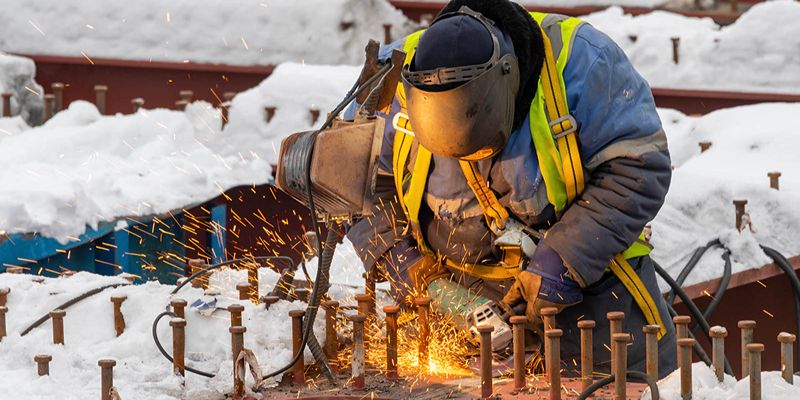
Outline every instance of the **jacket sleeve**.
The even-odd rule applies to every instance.
[[[666,138],[661,126],[650,89],[646,82],[633,68],[622,50],[610,39],[590,26],[581,27],[575,40],[573,55],[564,73],[568,88],[567,96],[571,111],[579,125],[579,139],[586,176],[586,189],[542,239],[559,254],[573,279],[585,287],[600,279],[613,256],[625,250],[635,241],[645,225],[655,217],[662,205],[671,179],[671,165]]]

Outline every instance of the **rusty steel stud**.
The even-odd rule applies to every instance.
[[[741,355],[742,353],[741,362],[741,379],[747,376],[749,372],[749,368],[750,364],[749,359],[749,354],[747,351],[747,345],[753,342],[754,330],[756,326],[756,322],[752,320],[740,320],[737,325],[740,329],[741,335]]]
[[[244,334],[246,331],[246,327],[242,326],[232,326],[228,328],[232,338],[232,349],[234,369],[235,372],[238,355],[239,356],[244,348]],[[234,399],[241,399],[245,393],[245,383],[243,379],[240,380],[238,374],[234,373],[233,376],[233,393],[232,395]]]
[[[6,320],[6,316],[8,309],[6,306],[0,306],[0,341],[2,341],[5,336],[7,336]]]
[[[40,354],[33,357],[37,365],[37,372],[38,376],[42,376],[49,375],[49,364],[52,359],[51,355],[44,354]]]
[[[112,359],[102,359],[98,361],[98,364],[101,368],[101,400],[111,400],[111,390],[113,386],[113,368],[116,364],[116,361]]]
[[[65,310],[56,309],[50,312],[50,316],[52,321],[53,339],[53,344],[64,344],[64,326],[63,319],[66,314]]]
[[[102,115],[106,115],[106,103],[108,88],[106,85],[94,85],[95,97],[95,103],[100,114]]]
[[[269,123],[271,122],[275,115],[276,110],[276,106],[267,106],[264,108],[265,120],[268,124]]]
[[[190,276],[194,274],[203,269],[205,262],[201,259],[190,259],[188,263],[187,269]],[[203,276],[199,276],[193,279],[191,282],[192,287],[197,288],[202,288],[204,289],[208,287],[208,276],[207,275]]]
[[[711,336],[712,344],[712,367],[719,383],[724,381],[724,367],[725,351],[724,349],[725,339],[728,333],[726,328],[719,326],[712,326],[709,331],[709,336]]]
[[[45,122],[51,118],[54,114],[55,100],[55,96],[52,94],[44,94],[44,120]]]
[[[745,200],[733,200],[733,203],[735,206],[736,211],[735,212],[736,217],[735,221],[737,230],[741,231],[744,228],[743,223],[743,218],[746,211],[745,207],[749,201]]]
[[[129,282],[130,283],[134,283],[135,281],[138,277],[137,275],[128,273],[122,273],[117,276]]]
[[[225,127],[229,120],[229,110],[231,106],[231,102],[230,101],[226,101],[222,103],[221,102],[220,107],[222,124],[222,128],[224,128]]]
[[[612,354],[612,359],[614,359],[615,369],[612,371],[615,377],[615,400],[627,400],[627,345],[631,339],[630,335],[626,333],[618,333],[613,335],[611,340],[617,344],[614,347],[615,354]]]
[[[683,338],[677,340],[679,352],[678,353],[678,365],[680,369],[680,391],[682,399],[687,400],[691,399],[692,395],[692,349],[695,343],[695,339],[689,338]]]
[[[770,186],[772,189],[779,190],[779,179],[782,175],[781,172],[775,171],[774,172],[770,172],[767,174],[770,179]]]
[[[71,270],[66,270],[61,273],[60,272],[60,277],[69,278],[75,275],[78,272]]]
[[[679,53],[680,37],[671,37],[670,39],[672,43],[672,56],[674,64],[679,64]]]
[[[353,334],[352,369],[352,378],[353,387],[360,390],[365,388],[365,354],[364,335],[365,337],[364,324],[366,317],[364,314],[358,313],[347,318],[353,322]]]
[[[51,88],[54,96],[54,106],[53,110],[54,114],[60,112],[63,108],[63,93],[65,85],[60,82],[55,82],[51,84]]]
[[[525,339],[525,330],[527,321],[527,317],[523,316],[512,316],[509,321],[512,325],[513,333],[513,346],[514,368],[513,374],[514,378],[514,390],[522,390],[526,385],[526,359],[525,350],[526,346]]]
[[[596,326],[596,322],[592,320],[580,320],[577,325],[581,332],[581,384],[582,390],[586,390],[593,382],[593,330]]]
[[[320,110],[313,106],[309,109],[310,118],[312,126],[316,124],[320,116]]]
[[[24,267],[18,266],[11,266],[6,268],[6,273],[13,274],[23,274],[25,269]]]
[[[172,328],[173,348],[172,346],[173,368],[173,373],[177,375],[185,376],[185,334],[186,320],[182,318],[174,318],[169,321],[169,324]]]
[[[384,44],[390,44],[392,41],[392,33],[391,35],[392,24],[390,23],[385,23],[383,24],[384,34]]]
[[[251,287],[249,283],[245,282],[241,282],[236,285],[236,288],[239,293],[239,300],[249,300],[250,296],[250,289]]]
[[[263,302],[268,306],[270,306],[273,304],[277,303],[280,299],[280,297],[273,295],[267,295],[262,298]]]
[[[490,325],[481,325],[477,327],[477,329],[480,335],[480,369],[481,391],[481,398],[486,399],[490,398],[493,392],[492,361],[492,351],[491,334],[494,330],[494,326]]]
[[[628,38],[631,43],[633,43],[637,42],[638,38],[638,36],[634,34],[630,34],[632,35],[628,35]]]
[[[230,314],[230,326],[242,326],[242,314],[244,310],[244,306],[240,304],[230,304],[227,309]]]
[[[0,287],[0,306],[6,306],[7,304],[8,295],[11,293],[11,289],[8,287]]]
[[[258,304],[259,300],[259,278],[258,276],[259,264],[252,262],[246,264],[245,267],[247,271],[248,279],[248,283],[250,284],[249,293],[249,297],[250,301],[254,304]]]
[[[399,379],[398,366],[398,339],[397,335],[398,323],[397,319],[401,307],[394,305],[384,306],[383,309],[385,316],[387,341],[386,350],[387,361],[386,370],[386,376],[388,380],[395,380]]]
[[[673,322],[675,326],[676,330],[676,338],[678,339],[685,338],[689,337],[689,331],[688,327],[691,322],[691,317],[684,315],[680,315],[673,317]]]
[[[428,371],[429,363],[429,339],[431,330],[430,329],[430,305],[432,301],[430,297],[419,297],[414,300],[415,305],[417,306],[419,339],[418,354],[418,365],[421,373],[425,373]]]
[[[11,117],[11,99],[12,95],[11,93],[3,92],[0,96],[2,96],[2,117]]]
[[[368,293],[360,293],[355,295],[358,307],[358,313],[362,314],[366,316],[365,327],[365,333],[364,345],[368,350],[370,343],[370,336],[373,332],[373,325],[375,317],[373,305],[373,297]]]
[[[556,329],[556,319],[555,317],[559,310],[555,307],[545,307],[540,310],[540,314],[543,320],[544,326],[544,331],[551,329]]]
[[[124,317],[121,310],[121,306],[123,302],[127,299],[127,296],[112,296],[110,300],[113,304],[114,321],[114,325],[116,336],[121,336],[125,329],[125,324]]]
[[[355,24],[353,21],[341,21],[339,27],[340,31],[346,31],[352,28]]]
[[[189,103],[185,100],[178,100],[174,102],[174,109],[177,111],[185,111]]]
[[[658,334],[661,329],[661,325],[647,325],[643,327],[643,332],[645,335],[646,361],[646,372],[654,381],[658,382],[659,373],[658,342]]]
[[[223,93],[223,100],[227,102],[229,102],[233,100],[237,93],[232,91],[227,91]]]
[[[365,293],[368,297],[366,305],[366,308],[368,320],[367,322],[370,323],[370,319],[374,323],[377,318],[376,290],[376,278],[374,273],[367,273],[364,275],[365,283]],[[371,332],[368,329],[367,332]]]
[[[563,334],[562,329],[551,329],[545,331],[546,341],[547,347],[545,351],[546,363],[546,371],[548,379],[549,389],[549,400],[561,400],[561,377],[560,370],[561,366],[560,349],[560,338]]]
[[[712,146],[712,142],[708,141],[702,141],[698,143],[701,153],[705,152],[706,151]]]
[[[304,302],[308,302],[311,290],[307,288],[294,288],[292,294],[293,292],[293,297],[297,300]]]
[[[339,302],[334,300],[323,301],[321,305],[325,310],[325,339],[323,348],[326,357],[332,365],[332,367],[336,367],[338,363],[338,352],[339,344],[337,328],[337,317],[339,309]],[[277,300],[277,296],[274,296]]]
[[[185,308],[187,305],[187,301],[179,298],[175,298],[170,301],[170,304],[172,308],[173,313],[179,318],[185,318]]]
[[[304,360],[302,344],[302,331],[303,319],[305,315],[305,310],[292,310],[288,312],[292,320],[292,334],[293,354],[301,353],[301,355],[293,366],[293,383],[296,385],[304,385],[305,381],[304,370],[305,363]]]
[[[39,284],[44,284],[45,280],[44,277],[38,276],[31,278],[32,283],[33,282]]]
[[[145,103],[144,99],[139,97],[140,98],[135,98],[131,100],[132,110],[133,108],[133,113],[137,113],[143,106]]]
[[[794,350],[794,344],[796,340],[796,336],[785,332],[778,333],[777,339],[780,344],[781,358],[781,373],[784,380],[789,384],[793,384],[794,366],[794,358],[793,354]]]
[[[181,90],[180,89],[179,94],[180,99],[189,103],[193,102],[194,94],[193,90]]]
[[[748,354],[749,362],[749,368],[750,400],[761,400],[762,390],[761,374],[762,366],[762,353],[766,347],[760,343],[751,343],[746,346],[746,350]]]
[[[616,345],[613,340],[614,335],[622,332],[622,322],[625,316],[624,312],[607,312],[607,318],[609,321],[609,344],[612,356],[610,357],[611,363],[611,371],[614,371],[615,361],[613,356],[614,352],[614,348]]]

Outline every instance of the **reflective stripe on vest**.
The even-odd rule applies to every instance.
[[[575,32],[583,24],[581,20],[564,16],[531,12],[532,16],[542,28],[545,57],[536,93],[531,105],[529,121],[533,142],[549,201],[554,207],[558,218],[584,189],[584,174],[577,141],[577,125],[575,119],[569,114],[563,72],[569,58]],[[419,226],[419,212],[422,202],[432,156],[429,150],[418,144],[411,175],[406,173],[414,137],[397,129],[393,146],[393,169],[395,184],[401,206],[405,212],[421,251],[432,256]],[[667,333],[653,299],[627,259],[644,256],[650,253],[651,247],[645,243],[641,234],[639,239],[624,252],[614,257],[609,268],[621,281],[642,311],[649,324],[660,325],[659,339]],[[489,224],[508,213],[480,176],[470,176],[469,164],[461,163],[465,176],[481,206]],[[445,263],[453,269],[488,280],[503,280],[515,277],[519,272],[519,266],[501,263],[496,265],[464,264],[445,259]],[[398,120],[401,127],[411,133],[413,124],[405,116],[406,102],[404,89],[401,82],[397,90],[397,97],[403,115]],[[405,64],[410,63],[423,30],[407,36],[403,48],[406,53]],[[507,250],[511,259],[519,259],[519,251],[504,249],[504,259]]]

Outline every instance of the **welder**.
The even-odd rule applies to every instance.
[[[426,30],[417,32],[380,49],[385,60],[394,48],[407,52],[394,103],[381,111],[388,121],[379,161],[380,174],[392,184],[377,188],[382,197],[372,216],[355,223],[347,233],[369,273],[390,281],[394,297],[403,304],[426,292],[454,312],[474,309],[475,297],[501,311],[520,310],[527,317],[530,331],[543,334],[542,307],[558,308],[557,325],[565,332],[560,349],[568,370],[580,364],[580,338],[576,323],[583,318],[597,321],[594,344],[595,371],[608,373],[610,365],[608,311],[624,311],[623,331],[634,336],[629,351],[629,370],[645,370],[644,325],[659,325],[660,376],[674,370],[675,333],[657,283],[644,228],[662,206],[672,175],[666,140],[648,84],[634,69],[621,49],[608,37],[580,19],[551,14],[530,13],[509,0],[452,0]],[[455,287],[477,296],[441,296]]]

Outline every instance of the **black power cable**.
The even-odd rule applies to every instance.
[[[760,246],[767,256],[771,258],[785,274],[789,279],[795,293],[795,311],[796,315],[797,331],[800,332],[800,282],[794,269],[786,258],[779,252],[773,248],[762,245]],[[800,360],[800,346],[797,346],[797,356]]]
[[[63,310],[87,298],[95,295],[107,289],[130,285],[130,283],[118,283],[103,286],[90,290],[76,297],[71,299],[55,308]],[[30,326],[21,332],[20,336],[24,336],[34,329],[50,319],[49,313],[34,321]]]
[[[646,373],[639,371],[626,371],[626,377],[645,381],[648,385],[651,391],[651,399],[659,399],[660,397],[656,381]],[[599,389],[615,381],[616,379],[615,375],[611,375],[593,383],[580,393],[578,400],[585,400],[592,396]]]

